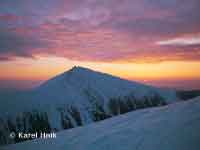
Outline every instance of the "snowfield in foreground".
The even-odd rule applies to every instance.
[[[158,108],[154,108],[142,110],[137,111],[118,116],[98,123],[93,123],[84,127],[80,127],[58,133],[56,139],[52,139],[44,140],[39,139],[18,144],[9,146],[1,149],[6,150],[199,150],[200,148],[200,97],[199,97],[189,101],[177,103],[162,107]]]

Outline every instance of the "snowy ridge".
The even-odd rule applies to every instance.
[[[74,105],[80,107],[81,110],[90,105],[88,101],[88,94],[93,96],[100,100],[102,104],[103,103],[107,103],[110,98],[115,97],[123,96],[132,95],[139,98],[145,96],[151,96],[155,93],[160,95],[165,98],[166,101],[170,103],[178,100],[176,95],[176,91],[172,90],[165,90],[146,85],[136,82],[126,80],[106,74],[94,71],[93,70],[81,67],[73,67],[73,68],[45,82],[45,83],[29,92],[26,96],[22,97],[15,101],[11,100],[5,106],[1,106],[1,110],[0,115],[3,115],[11,113],[16,114],[14,113],[22,111],[27,111],[31,109],[51,109],[52,107],[66,105]],[[15,106],[13,109],[9,109],[9,113],[7,108],[13,108],[8,104]]]
[[[74,150],[109,150],[113,149],[118,150],[155,150],[159,149],[166,150],[199,150],[200,146],[200,141],[199,143],[200,136],[199,132],[200,128],[200,97],[188,101],[172,104],[162,107],[147,109],[139,111],[127,113],[127,114],[111,118],[101,122],[88,125],[84,127],[81,127],[65,131],[58,133],[56,139],[49,139],[47,140],[39,139],[18,144],[2,148],[2,150],[27,150],[25,149],[34,150],[42,150],[46,149],[51,150],[67,150],[65,149]]]
[[[68,71],[49,80],[43,84],[39,87],[35,89],[34,94],[34,102],[33,107],[35,103],[37,108],[39,103],[44,111],[47,105],[49,108],[57,106],[58,107],[62,107],[66,105],[72,105],[78,108],[82,117],[84,124],[92,122],[91,118],[85,108],[91,108],[91,100],[95,100],[99,102],[104,108],[105,110],[109,109],[107,107],[110,98],[116,97],[120,97],[133,95],[139,99],[143,97],[150,97],[155,94],[158,94],[164,98],[169,103],[177,101],[176,92],[172,90],[164,90],[150,86],[135,82],[126,80],[107,74],[94,71],[93,70],[81,67],[74,67]]]
[[[117,115],[122,114],[138,109],[165,105],[165,102],[169,103],[176,102],[178,99],[176,95],[176,91],[170,90],[164,90],[150,86],[126,80],[106,74],[98,72],[82,67],[74,67],[68,71],[49,80],[26,95],[18,100],[14,101],[11,100],[11,106],[3,106],[0,113],[0,132],[3,132],[3,137],[9,137],[7,136],[11,131],[15,131],[34,130],[40,130],[39,125],[44,127],[42,130],[54,130],[58,131],[71,128],[106,119]],[[9,139],[6,139],[3,143],[14,143],[17,142]],[[40,124],[41,120],[43,120],[43,124]],[[7,120],[9,117],[9,123]]]
[[[137,82],[125,80],[111,75],[94,71],[93,70],[81,67],[73,67],[73,68],[66,72],[51,79],[36,89],[36,92],[43,94],[47,94],[44,96],[49,96],[50,99],[56,97],[58,102],[59,101],[66,101],[66,97],[68,102],[75,103],[79,103],[79,104],[83,102],[84,93],[84,90],[90,90],[97,93],[97,94],[101,95],[101,98],[106,101],[108,97],[112,97],[125,96],[131,93],[133,93],[136,97],[140,97],[146,95],[150,95],[154,92],[156,92],[166,98],[169,103],[172,99],[176,99],[175,91],[171,90],[164,90],[150,86],[145,85]]]

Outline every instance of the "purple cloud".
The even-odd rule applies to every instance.
[[[167,1],[161,0],[157,1],[137,0],[83,0],[55,0],[40,1],[20,0],[16,1],[8,0],[1,0],[0,5],[0,60],[9,60],[15,57],[33,57],[39,55],[55,55],[60,57],[64,57],[75,60],[100,61],[119,61],[123,60],[132,61],[147,61],[151,60],[155,61],[176,60],[199,60],[200,56],[200,46],[195,39],[176,38],[188,35],[192,36],[200,32],[200,14],[198,13],[200,4],[198,0],[193,0],[189,1],[183,0],[171,0]],[[168,46],[173,45],[173,49]]]

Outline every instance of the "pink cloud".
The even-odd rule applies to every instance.
[[[1,29],[0,42],[0,60],[9,60],[15,57],[32,57],[40,55],[46,56],[53,55],[60,57],[64,57],[69,59],[87,61],[133,61],[140,62],[149,61],[154,62],[158,61],[179,60],[199,60],[199,45],[177,45],[177,43],[185,43],[185,38],[176,38],[188,34],[192,34],[199,32],[200,18],[196,11],[199,10],[197,6],[198,2],[195,0],[189,2],[177,0],[175,2],[171,0],[167,1],[151,2],[144,0],[127,0],[123,1],[117,0],[104,0],[100,1],[94,0],[88,0],[84,1],[76,0],[64,0],[41,2],[34,1],[30,2],[22,0],[17,3],[9,3],[9,1],[4,2],[0,7],[4,6],[4,9],[0,9],[0,25]],[[176,8],[177,2],[185,5],[184,9]],[[15,4],[18,6],[13,14],[8,12],[13,10]],[[194,43],[194,39],[187,39],[186,43],[189,41]],[[165,45],[174,44],[173,48]],[[15,21],[20,18],[19,24]]]

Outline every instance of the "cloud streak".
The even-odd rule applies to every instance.
[[[200,36],[196,37],[184,38],[177,38],[164,41],[160,41],[156,42],[157,45],[166,46],[189,46],[196,45],[200,45]]]

